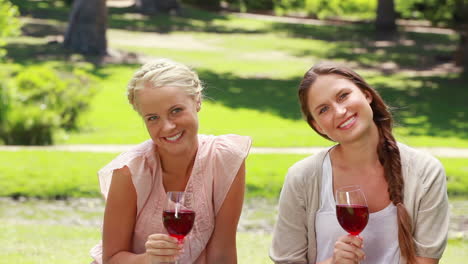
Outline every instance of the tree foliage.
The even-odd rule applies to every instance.
[[[463,66],[465,73],[468,73],[468,0],[399,0],[400,7],[402,16],[406,18],[427,19],[437,26],[445,26],[456,30],[459,36],[459,42],[457,50],[454,57],[457,65]]]
[[[403,18],[422,19],[427,19],[437,26],[443,26],[457,28],[468,22],[468,0],[399,0],[397,3],[397,9]]]
[[[5,54],[5,50],[1,49],[2,46],[5,45],[5,38],[18,35],[20,31],[21,24],[18,18],[19,14],[17,7],[12,4],[7,0],[0,0],[0,60]]]

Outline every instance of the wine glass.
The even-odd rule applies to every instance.
[[[184,238],[191,230],[193,226],[195,218],[195,212],[192,207],[193,199],[192,193],[186,192],[167,192],[167,196],[166,203],[163,210],[163,223],[169,235],[178,239],[178,243],[182,243]]]
[[[336,194],[336,213],[338,221],[342,228],[346,230],[350,235],[357,236],[361,233],[368,223],[369,215],[368,207],[365,195],[361,189],[359,185],[350,185],[352,186],[347,186],[337,189]]]
[[[353,185],[342,187],[337,189],[336,194],[336,213],[338,221],[342,228],[350,234],[354,236],[358,236],[362,232],[366,226],[368,222],[369,214],[366,198],[364,194],[359,185]]]

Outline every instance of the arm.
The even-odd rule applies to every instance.
[[[166,262],[174,261],[176,256],[180,253],[181,248],[176,239],[164,234],[153,234],[149,236],[146,245],[146,253],[142,254],[137,254],[131,253],[132,242],[136,216],[137,211],[136,206],[137,201],[136,192],[132,182],[130,170],[126,166],[121,169],[115,170],[113,174],[105,209],[103,233],[103,263],[108,264],[120,263],[133,264],[140,264]]]
[[[446,175],[443,167],[440,163],[434,159],[425,163],[420,173],[421,185],[423,187],[414,221],[414,239],[417,259],[419,263],[437,263],[442,256],[446,246],[449,222],[449,208],[446,185]]]
[[[224,263],[228,264],[233,263],[237,263],[236,240],[236,235],[237,227],[243,204],[245,183],[245,160],[241,165],[225,199],[217,215],[216,214],[215,227],[213,233],[207,246],[207,263]]]
[[[306,206],[303,197],[304,194],[302,189],[304,184],[300,177],[290,169],[287,175],[280,195],[277,221],[274,228],[272,243],[269,254],[274,263],[308,263],[308,258],[307,254],[308,248],[308,240],[307,236],[308,232]],[[310,186],[305,187],[310,188]]]
[[[146,257],[142,254],[138,255],[130,253],[136,214],[136,192],[132,183],[130,170],[125,167],[114,171],[109,191],[104,214],[103,237],[103,263],[109,264],[118,263],[147,263]]]

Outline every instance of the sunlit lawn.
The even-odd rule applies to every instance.
[[[89,250],[100,240],[100,233],[97,227],[55,225],[39,224],[19,224],[12,221],[5,221],[5,217],[0,217],[2,220],[2,225],[0,225],[0,244],[2,244],[2,249],[0,252],[0,263],[31,264],[46,264],[62,263],[75,264],[90,263],[91,259],[89,255]],[[271,243],[271,234],[257,233],[239,232],[237,236],[238,260],[239,264],[257,264],[272,263],[268,257],[268,249]],[[463,263],[468,257],[468,241],[456,240],[450,240],[440,264],[454,264]]]
[[[15,197],[19,196],[49,198],[72,197],[99,197],[99,186],[96,174],[98,170],[118,155],[117,153],[65,152],[57,151],[20,151],[14,152],[0,151],[0,196]],[[305,155],[281,154],[250,154],[246,162],[247,170],[246,182],[247,188],[246,197],[277,198],[281,189],[287,169],[296,162],[305,157]],[[450,195],[467,196],[468,183],[466,158],[442,158],[440,159],[446,170],[448,177],[448,190]]]
[[[91,263],[89,250],[99,242],[101,234],[99,227],[102,223],[103,205],[99,199],[74,199],[63,201],[25,200],[18,202],[6,199],[0,199],[0,243],[3,247],[0,251],[0,263],[30,264],[79,263]],[[255,231],[238,231],[237,237],[238,263],[243,264],[256,264],[271,263],[268,257],[268,249],[271,243],[272,234],[266,231],[261,231],[257,226]],[[263,207],[258,199],[247,199],[245,203],[249,209],[243,211],[242,217],[250,221],[255,221],[254,217],[262,217],[269,225],[273,224],[276,217],[276,211],[273,207],[274,203],[267,202],[269,206]],[[450,239],[442,260],[441,264],[454,264],[463,263],[468,256],[468,240],[458,239]],[[261,207],[260,211],[270,208],[271,213],[253,216],[248,214],[256,205]],[[463,204],[455,206],[466,212],[466,201],[454,201]],[[460,212],[452,212],[456,215]]]
[[[374,41],[372,24],[353,24],[337,26],[323,26],[269,21],[210,13],[189,8],[184,17],[148,17],[139,15],[127,8],[110,8],[108,39],[110,50],[122,50],[139,54],[145,57],[168,57],[190,65],[197,71],[206,85],[206,98],[200,116],[200,132],[208,134],[235,133],[252,136],[254,146],[322,146],[330,144],[313,133],[301,118],[296,96],[297,86],[305,71],[317,61],[329,60],[351,64],[376,88],[393,108],[397,122],[396,135],[400,141],[416,146],[468,147],[468,125],[465,100],[467,96],[466,81],[453,74],[418,75],[418,69],[434,62],[434,56],[449,56],[457,45],[456,36],[425,33],[401,32],[401,36],[406,42],[396,42],[389,45],[379,45]],[[139,66],[134,64],[106,65],[91,72],[98,77],[98,94],[92,101],[90,111],[81,117],[82,129],[79,133],[58,136],[57,143],[74,144],[130,144],[137,143],[147,138],[144,126],[126,102],[125,88],[132,74]],[[25,18],[25,31],[37,33],[11,39],[6,47],[9,61],[25,65],[55,62],[65,64],[62,47],[57,44],[46,44],[48,34],[60,34],[67,25],[66,7],[58,6],[52,1],[45,1],[41,4],[31,1],[14,1],[41,21]],[[386,74],[380,70],[381,65],[388,62],[395,63],[405,70]]]

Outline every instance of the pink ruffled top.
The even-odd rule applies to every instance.
[[[200,264],[207,263],[205,248],[214,229],[215,218],[242,163],[248,154],[252,142],[249,137],[230,134],[219,136],[198,135],[199,144],[191,175],[185,189],[193,193],[194,201],[193,208],[196,213],[195,223],[184,244],[184,253],[180,259],[180,263],[195,263]],[[156,233],[167,233],[163,225],[162,218],[163,207],[166,199],[166,193],[162,181],[162,170],[157,153],[151,140],[148,140],[121,154],[98,172],[101,192],[106,199],[114,170],[127,166],[130,170],[137,195],[137,208],[136,223],[134,228],[132,252],[138,254],[145,252],[145,243],[149,235]],[[102,243],[91,249],[90,253],[94,259],[94,263],[102,263]]]

